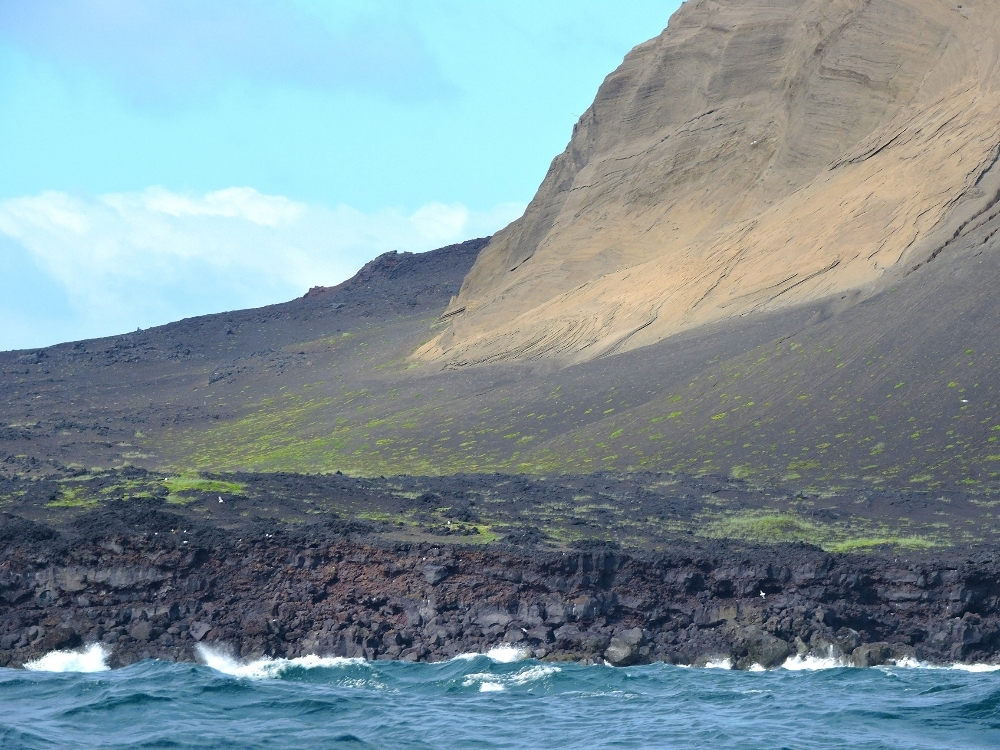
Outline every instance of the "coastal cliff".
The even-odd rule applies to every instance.
[[[493,545],[486,547],[391,542],[367,535],[350,523],[330,523],[302,535],[287,531],[227,531],[193,523],[152,502],[134,502],[113,516],[94,514],[70,536],[34,522],[5,517],[0,569],[0,665],[14,667],[52,651],[101,643],[114,667],[150,658],[195,662],[200,645],[244,659],[319,655],[419,661],[438,661],[507,644],[537,658],[623,665],[661,661],[692,665],[727,660],[737,668],[775,667],[796,656],[840,659],[845,664],[867,666],[903,659],[940,663],[992,661],[1000,657],[1000,559],[985,553],[837,555],[804,544],[767,546],[725,541],[692,540],[659,554],[628,553],[594,543],[559,552]]]

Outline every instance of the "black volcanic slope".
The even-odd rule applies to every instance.
[[[411,339],[420,334],[456,292],[486,238],[419,255],[387,253],[369,263],[351,279],[333,288],[314,288],[302,299],[265,308],[199,317],[148,330],[103,339],[65,344],[42,350],[0,353],[0,464],[7,473],[43,472],[60,465],[106,466],[149,461],[148,437],[178,426],[212,425],[236,414],[252,399],[298,387],[303,370],[313,369],[313,355],[332,354],[334,359],[366,349],[370,344],[356,341],[357,332],[381,331],[384,348],[377,356],[406,357]],[[235,394],[233,409],[204,393],[205,386]],[[247,378],[258,384],[252,396],[244,391]],[[359,377],[365,377],[365,366],[361,362]]]
[[[740,318],[671,339],[652,347],[568,368],[550,362],[444,371],[411,364],[408,354],[442,324],[436,317],[459,284],[481,241],[416,256],[383,256],[340,287],[313,291],[303,299],[269,308],[200,318],[121,337],[1,355],[0,460],[8,473],[38,472],[59,466],[108,467],[129,464],[175,470],[336,471],[363,475],[477,472],[581,473],[633,470],[714,473],[820,491],[885,484],[924,491],[947,487],[986,492],[996,487],[1000,463],[998,405],[998,247],[993,235],[1000,223],[994,218],[889,289],[857,305],[838,299],[769,316]]]
[[[340,287],[313,290],[302,299],[269,308],[200,318],[126,336],[1,355],[0,465],[10,478],[58,477],[129,465],[181,477],[195,471],[333,473],[359,476],[484,474],[585,475],[601,472],[652,472],[647,489],[675,473],[760,489],[760,496],[660,513],[595,496],[581,487],[548,505],[533,491],[529,509],[490,515],[483,526],[550,526],[566,539],[608,534],[627,543],[646,544],[670,531],[809,540],[829,546],[852,540],[916,537],[924,541],[975,543],[992,536],[1000,460],[998,308],[1000,257],[994,235],[1000,220],[994,217],[949,244],[935,259],[868,300],[837,299],[768,316],[739,318],[617,356],[561,369],[556,362],[444,370],[414,365],[408,355],[446,322],[438,318],[482,244],[481,240],[422,255],[382,256]],[[396,481],[398,497],[413,499],[428,489]],[[371,510],[401,520],[409,510],[377,504]],[[0,491],[12,504],[24,487]],[[761,529],[750,517],[774,515]]]

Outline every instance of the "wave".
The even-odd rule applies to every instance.
[[[472,687],[479,682],[481,692],[501,692],[512,686],[522,686],[542,680],[554,674],[561,672],[561,668],[548,665],[539,665],[530,667],[508,675],[485,673],[476,673],[467,675],[463,682],[463,687]]]
[[[884,670],[901,669],[943,670],[973,673],[990,673],[1000,671],[1000,664],[955,663],[948,665],[935,665],[908,657],[890,662],[875,668]],[[790,657],[779,669],[794,671],[814,671],[832,669],[854,668],[845,657],[828,656],[824,657],[809,655]]]
[[[733,664],[732,660],[728,658],[716,659],[707,661],[702,668],[709,669],[719,669],[730,670],[733,668]]]
[[[241,662],[229,655],[200,644],[197,647],[198,654],[205,666],[231,676],[247,679],[277,679],[289,670],[300,669],[335,668],[368,664],[364,659],[310,655],[291,659],[266,657],[249,662]]]
[[[812,654],[806,655],[797,655],[789,657],[777,670],[798,671],[819,671],[837,669],[855,668],[846,657],[838,657],[831,653],[826,656]],[[955,663],[948,665],[937,665],[910,658],[903,658],[875,668],[882,669],[916,669],[957,671],[971,673],[987,673],[1000,672],[1000,664],[970,663]],[[720,658],[709,661],[698,667],[691,665],[677,665],[683,668],[718,669],[729,670],[734,666],[730,658]],[[766,669],[758,664],[754,664],[747,671],[756,673],[774,671]]]
[[[990,673],[1000,671],[1000,664],[972,663],[956,663],[949,665],[936,665],[922,662],[912,658],[906,658],[884,666],[883,668],[924,669],[931,670],[944,670],[965,672],[972,673]]]
[[[57,651],[51,652],[35,660],[27,662],[24,666],[26,670],[40,672],[65,673],[94,673],[107,671],[111,668],[106,664],[109,653],[99,644],[93,644],[84,650],[70,651]]]
[[[484,654],[482,653],[465,653],[456,655],[449,661],[469,661],[483,656],[487,657],[496,663],[506,664],[507,663],[513,663],[530,658],[531,654],[530,650],[507,645],[500,645],[492,648]]]

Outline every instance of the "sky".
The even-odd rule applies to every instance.
[[[301,296],[309,287],[341,282],[374,256],[390,250],[418,252],[495,232],[520,215],[602,82],[632,47],[662,32],[680,0],[475,0],[0,0],[0,350],[28,348],[135,330],[199,314],[264,305]]]

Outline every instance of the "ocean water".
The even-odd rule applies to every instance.
[[[810,748],[1000,748],[1000,671],[995,667],[930,668],[916,664],[870,669],[844,668],[829,660],[790,661],[782,670],[741,672],[720,668],[686,668],[662,665],[621,668],[533,662],[508,648],[431,665],[313,657],[240,663],[206,649],[202,665],[146,662],[118,670],[107,670],[103,651],[94,646],[83,653],[53,653],[24,670],[0,670],[0,748],[28,748],[384,748],[739,748],[743,749]]]

